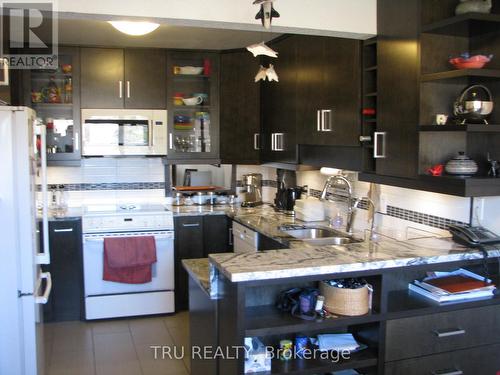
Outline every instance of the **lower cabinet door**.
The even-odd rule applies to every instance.
[[[486,307],[475,308],[427,315],[387,321],[386,342],[386,350],[385,361],[392,361],[446,352],[500,342],[500,306],[484,306]]]
[[[387,375],[497,375],[500,371],[500,344],[492,345],[482,346],[471,349],[461,350],[440,354],[400,361],[386,363],[384,374]],[[418,341],[414,341],[413,345],[419,345]]]
[[[182,259],[191,259],[204,257],[203,246],[203,216],[187,216],[185,217],[178,217],[174,218],[175,234],[175,289],[176,311],[184,310],[188,309],[188,275],[181,263]]]

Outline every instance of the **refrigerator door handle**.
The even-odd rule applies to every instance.
[[[40,304],[45,304],[48,302],[50,294],[51,294],[52,286],[52,281],[50,272],[41,272],[40,275],[39,282],[39,286],[40,286],[43,279],[47,280],[46,281],[46,286],[43,295],[37,295],[35,298],[35,303]],[[37,290],[39,289],[38,287]]]
[[[47,176],[47,163],[46,140],[46,125],[40,125],[41,129],[41,173],[42,205],[42,222],[43,244],[43,252],[38,253],[36,257],[36,264],[50,264],[49,230],[48,211],[48,199]]]

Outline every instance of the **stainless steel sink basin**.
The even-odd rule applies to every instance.
[[[334,230],[323,228],[307,228],[303,229],[288,230],[284,232],[294,237],[300,239],[316,239],[321,238],[334,237],[339,236],[340,233]]]
[[[281,230],[285,233],[297,239],[315,243],[316,244],[325,244],[340,245],[361,242],[363,242],[363,240],[358,239],[336,230],[330,228],[318,227],[304,227],[302,228],[293,229],[289,229]]]

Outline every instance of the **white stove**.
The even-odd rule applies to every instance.
[[[174,291],[175,287],[174,266],[174,235],[173,214],[160,205],[104,205],[88,206],[82,218],[85,297],[86,320],[169,313],[175,312]],[[116,237],[140,237],[143,236],[154,236],[156,245],[157,262],[152,265],[152,281],[142,284],[131,284],[108,281],[103,280],[104,239]]]

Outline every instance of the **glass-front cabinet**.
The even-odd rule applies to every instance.
[[[37,120],[46,125],[47,160],[49,165],[79,165],[81,157],[80,144],[80,138],[79,63],[79,49],[70,47],[59,47],[58,69],[38,69],[29,71],[30,97],[25,100],[36,112]]]
[[[167,158],[172,160],[215,159],[219,158],[219,60],[217,54],[173,51],[168,53],[167,76],[168,140],[168,153]]]

